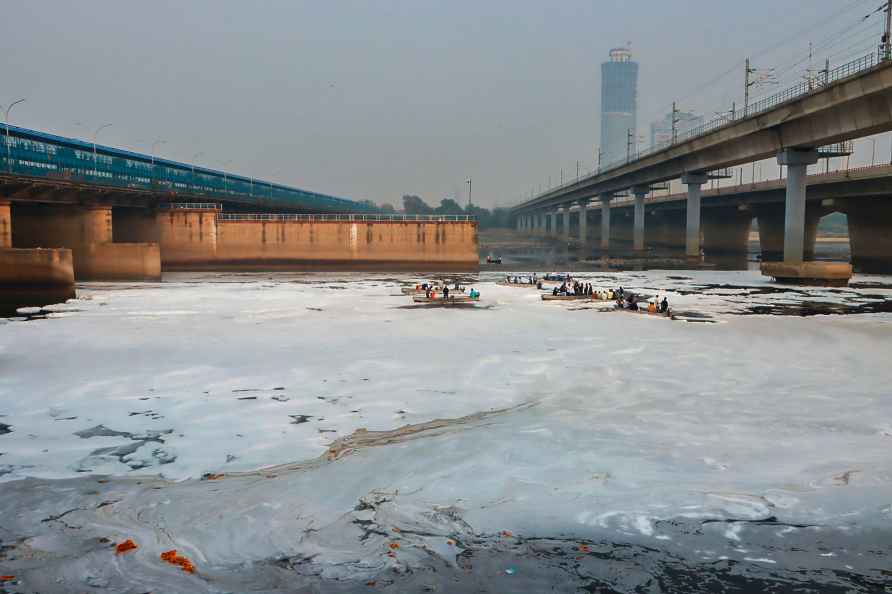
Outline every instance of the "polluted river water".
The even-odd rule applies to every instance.
[[[883,592],[892,581],[892,374],[888,361],[892,330],[892,277],[856,276],[850,289],[777,286],[752,271],[664,271],[579,273],[597,288],[623,288],[670,299],[672,319],[625,315],[600,302],[542,302],[538,290],[497,285],[502,273],[467,275],[461,281],[483,293],[479,305],[462,309],[417,307],[399,289],[423,276],[375,274],[172,274],[161,283],[79,284],[77,298],[0,321],[0,592],[717,592]]]

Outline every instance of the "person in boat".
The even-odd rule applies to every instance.
[[[555,286],[552,291],[552,295],[555,296],[557,296],[559,291],[557,286]]]
[[[664,296],[660,304],[660,313],[667,313],[669,308],[668,299]]]
[[[542,288],[542,282],[541,280],[537,280],[536,285],[537,289],[541,290]]]
[[[425,288],[425,292],[426,298],[430,299],[431,295],[431,289],[429,285],[426,284],[422,286],[426,287]]]
[[[657,307],[655,302],[653,301],[649,301],[648,303],[647,310],[649,314],[653,314],[657,313]]]
[[[448,299],[449,297],[449,287],[444,285],[443,292],[443,299]]]

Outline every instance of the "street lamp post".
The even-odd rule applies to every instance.
[[[472,203],[472,180],[469,176],[466,183],[467,183],[469,187],[468,202],[468,210],[470,210],[470,207]]]
[[[104,129],[113,125],[110,123],[106,123],[96,129],[93,136],[93,146],[94,166],[94,170],[93,174],[96,175],[98,174],[97,147],[97,141],[99,133]]]
[[[9,116],[12,108],[16,105],[26,101],[24,97],[11,103],[5,110],[5,140],[7,156],[7,163],[9,172],[12,172],[11,149],[9,123]]]
[[[228,179],[226,170],[232,162],[232,160],[228,160],[223,163],[224,188],[224,193],[228,193]]]

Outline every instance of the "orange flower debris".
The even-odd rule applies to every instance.
[[[171,564],[179,566],[184,571],[188,573],[194,573],[195,569],[191,561],[185,557],[177,555],[176,549],[164,552],[160,556],[161,560],[165,561]]]
[[[116,545],[115,551],[116,555],[120,555],[125,553],[129,551],[137,549],[138,547],[133,540],[128,538],[124,541]]]

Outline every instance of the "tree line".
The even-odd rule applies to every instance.
[[[392,204],[386,203],[377,206],[369,200],[367,204],[383,212],[396,214],[451,215],[471,215],[476,217],[480,228],[512,228],[514,220],[508,208],[499,207],[489,209],[475,205],[463,207],[452,198],[443,198],[438,206],[430,206],[420,196],[407,194],[402,197],[402,210],[397,210]]]

